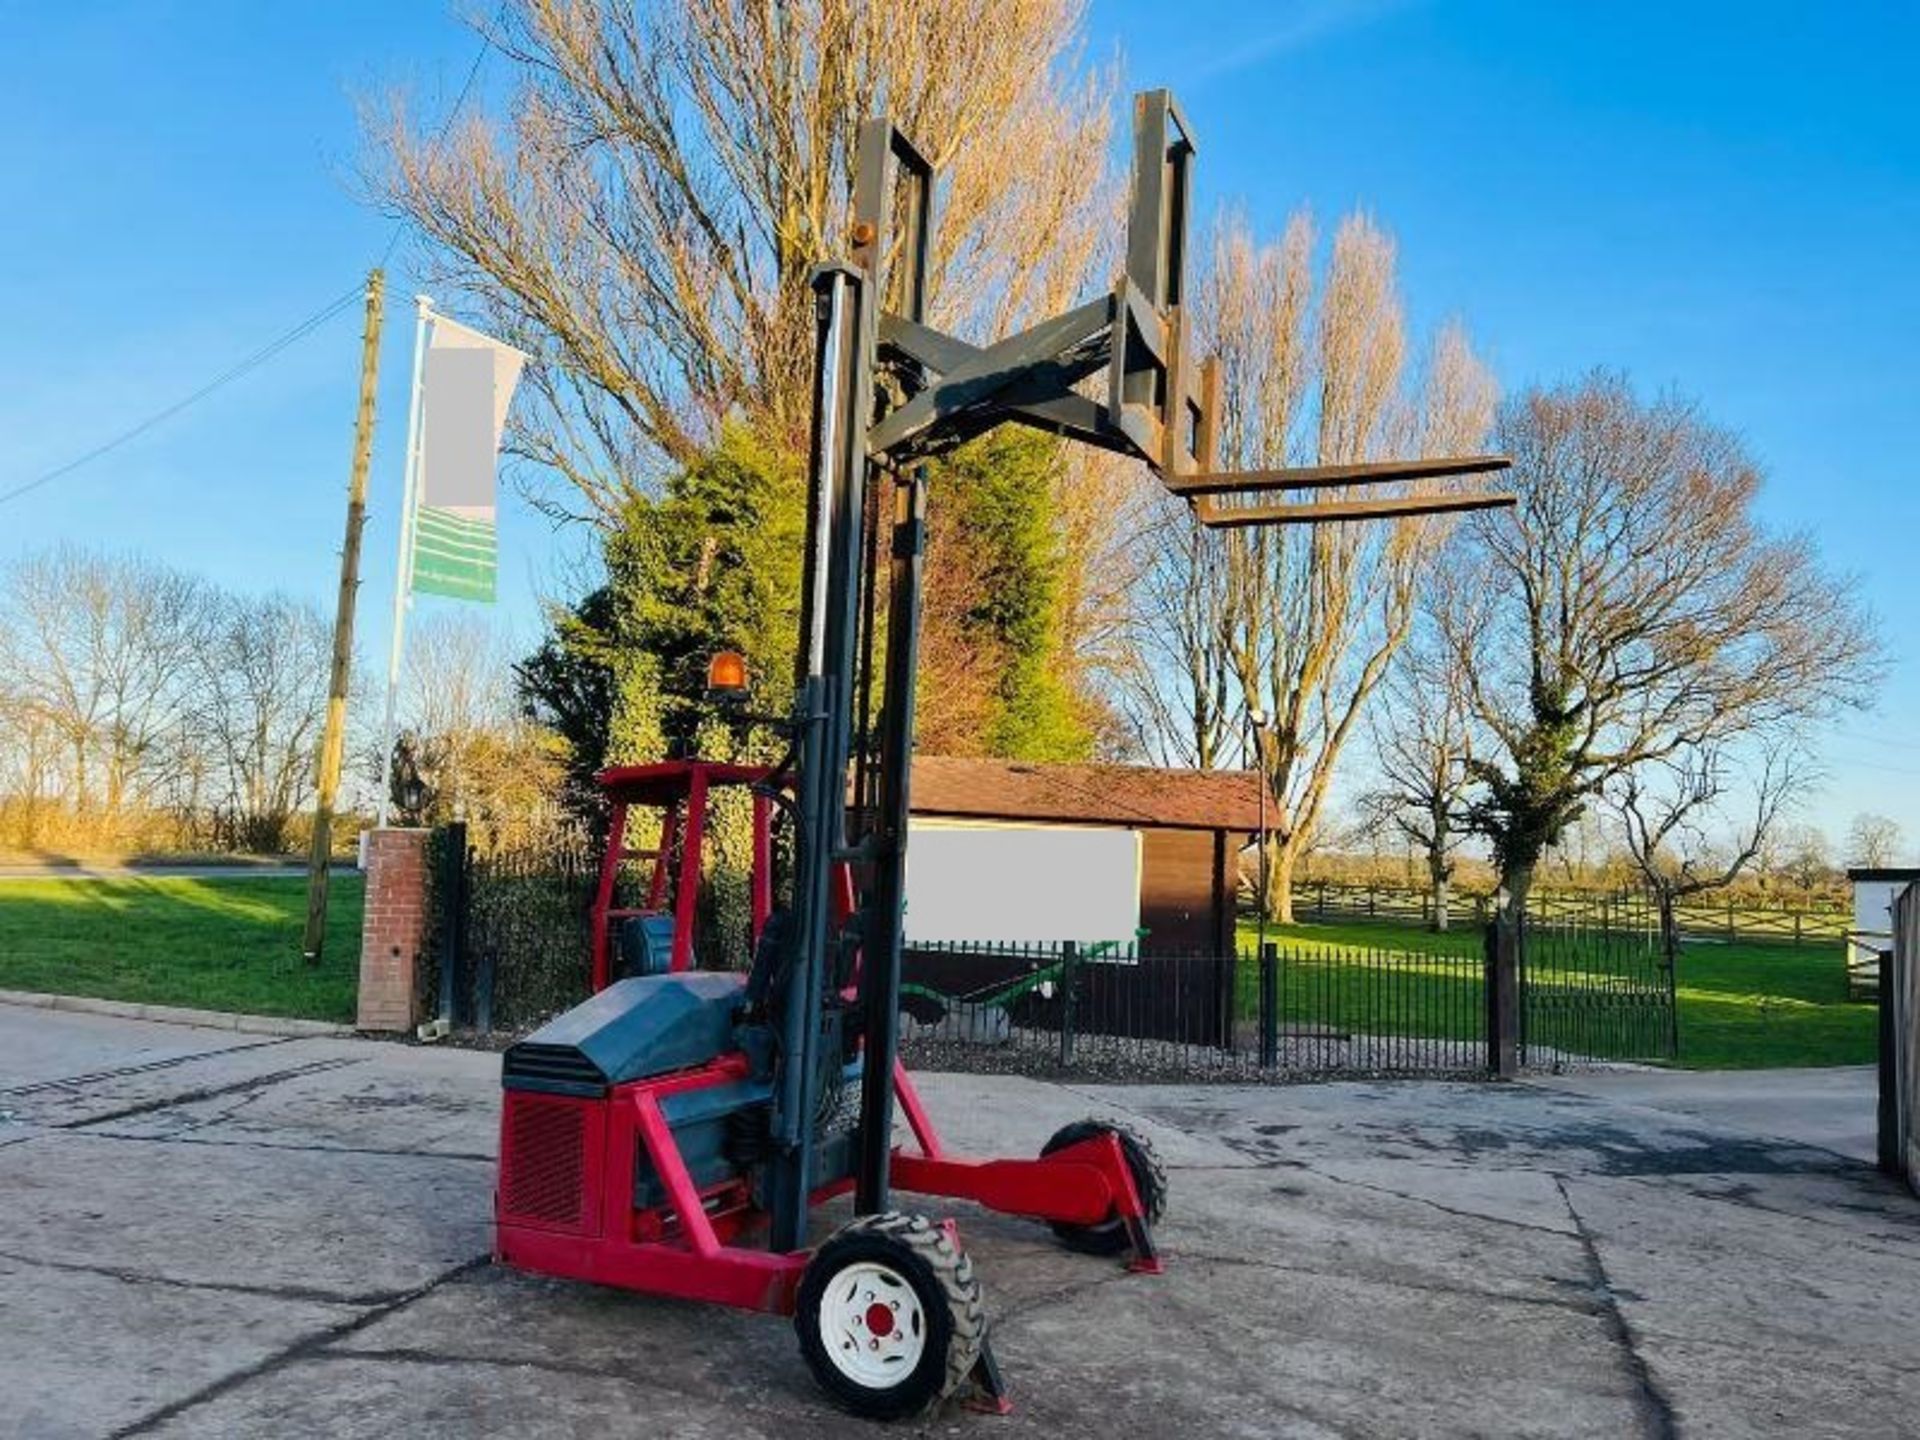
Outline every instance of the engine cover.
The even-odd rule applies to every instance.
[[[744,975],[690,971],[674,974],[623,979],[555,1019],[505,1051],[502,1075],[504,1088],[583,1097],[604,1096],[614,1084],[645,1079],[703,1064],[736,1049],[734,1022],[743,997]]]

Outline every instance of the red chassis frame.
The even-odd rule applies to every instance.
[[[684,1162],[659,1103],[669,1095],[743,1080],[748,1070],[742,1057],[728,1056],[694,1070],[618,1086],[602,1100],[508,1091],[502,1122],[502,1174],[497,1197],[496,1259],[525,1270],[749,1309],[789,1315],[811,1251],[777,1252],[734,1243],[760,1219],[739,1179],[700,1191]],[[968,1159],[947,1154],[904,1066],[895,1068],[896,1094],[919,1153],[896,1148],[891,1166],[895,1188],[910,1193],[971,1200],[993,1210],[1048,1221],[1091,1226],[1117,1216],[1125,1223],[1136,1250],[1130,1269],[1157,1274],[1162,1268],[1148,1233],[1142,1201],[1118,1138],[1108,1132],[1035,1159]],[[570,1213],[515,1213],[516,1196],[561,1177],[516,1175],[513,1157],[524,1154],[515,1132],[530,1113],[571,1112],[568,1129],[581,1137],[584,1163],[561,1183],[577,1184],[580,1204]],[[642,1146],[669,1197],[664,1206],[634,1208],[635,1159]],[[815,1192],[816,1204],[850,1190],[847,1179]]]
[[[700,1189],[685,1162],[660,1103],[670,1096],[746,1080],[746,1058],[728,1054],[689,1070],[615,1086],[605,1097],[586,1098],[510,1089],[503,1104],[495,1258],[525,1270],[759,1311],[790,1314],[811,1250],[780,1253],[738,1242],[762,1220],[742,1178]],[[611,983],[610,928],[623,916],[660,911],[667,901],[669,858],[678,844],[684,857],[674,899],[673,972],[692,968],[698,870],[709,793],[720,786],[757,784],[771,773],[766,767],[685,760],[611,769],[598,777],[613,803],[593,911],[592,988],[596,993]],[[893,1188],[909,1193],[970,1200],[995,1211],[1078,1226],[1121,1219],[1133,1247],[1132,1270],[1160,1273],[1141,1196],[1117,1135],[1106,1132],[1036,1159],[970,1159],[948,1153],[904,1065],[895,1064],[895,1094],[918,1153],[896,1146],[891,1161]],[[754,795],[752,927],[755,941],[771,910],[770,799]],[[618,868],[623,859],[652,859],[646,911],[617,909],[612,904]],[[664,811],[658,850],[634,851],[624,845],[628,809],[635,804]],[[642,1149],[666,1193],[665,1204],[635,1208],[636,1161]],[[835,886],[835,911],[842,919],[852,908],[851,875],[842,868]],[[849,1178],[814,1192],[815,1205],[852,1189]]]

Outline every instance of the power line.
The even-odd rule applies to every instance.
[[[71,460],[0,494],[2,506],[109,454],[262,365],[357,301],[365,291],[359,284],[289,330],[224,371],[194,391]],[[493,41],[485,35],[454,102],[437,132],[432,146],[437,150],[445,141],[456,118],[468,98]],[[405,220],[398,222],[381,256],[380,269],[385,267],[405,232]],[[504,2],[495,14],[496,25],[504,18],[506,7]]]
[[[456,119],[463,107],[492,46],[491,36],[483,30],[481,42],[453,104],[443,119],[430,149],[437,152],[444,144]],[[405,232],[405,221],[396,222],[394,231],[382,253],[381,268],[385,267]],[[507,9],[507,0],[503,0],[494,15],[494,24],[498,27],[504,20]]]
[[[0,495],[0,506],[15,500],[108,454],[266,363],[357,301],[363,295],[363,287],[358,284],[290,329],[227,369],[192,392],[78,456]]]
[[[1920,741],[1855,731],[1841,728],[1831,732],[1838,737],[1850,741],[1857,741],[1904,750],[1920,750]]]

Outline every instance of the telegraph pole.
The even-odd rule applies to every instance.
[[[318,758],[316,800],[309,860],[308,906],[303,945],[304,959],[310,964],[318,964],[324,947],[334,804],[338,790],[345,740],[346,705],[349,691],[360,554],[373,437],[384,292],[384,270],[375,267],[368,276],[361,373],[324,731]]]

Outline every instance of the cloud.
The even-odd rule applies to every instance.
[[[1412,0],[1300,0],[1296,3],[1273,7],[1283,13],[1255,33],[1226,45],[1192,66],[1183,78],[1186,85],[1196,86],[1309,48],[1337,34],[1369,26],[1408,7]]]

